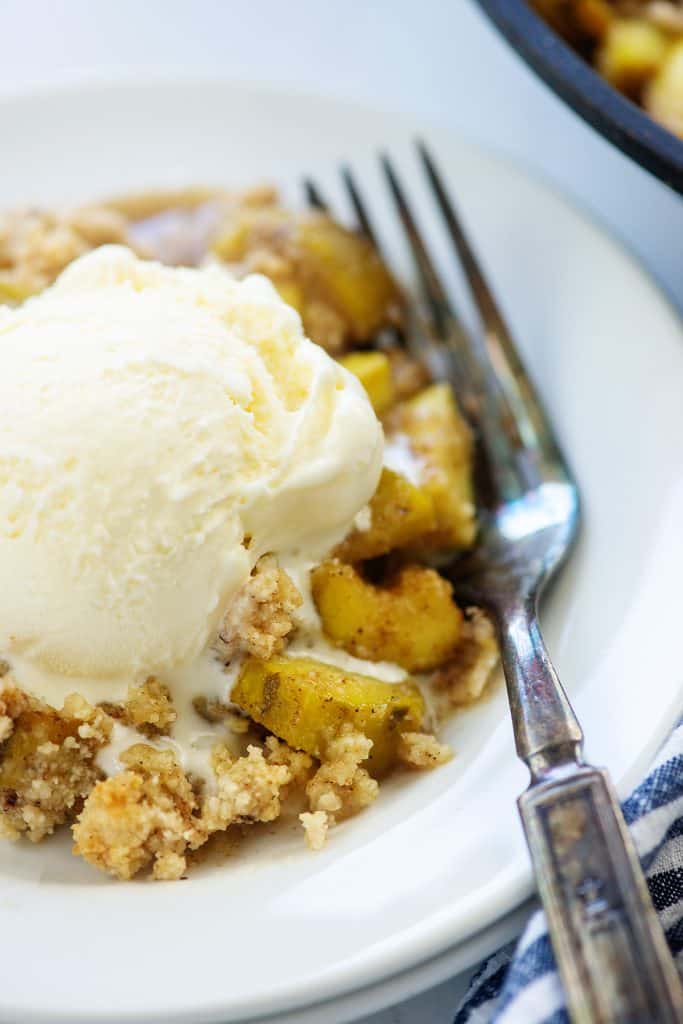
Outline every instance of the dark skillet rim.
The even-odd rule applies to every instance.
[[[654,121],[637,106],[620,94],[604,80],[580,57],[522,0],[475,0],[515,49],[549,86],[577,112],[611,142],[676,191],[683,194],[683,142]]]

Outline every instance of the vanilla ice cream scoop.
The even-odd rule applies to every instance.
[[[253,276],[239,283],[220,268],[174,269],[139,260],[124,247],[104,247],[70,265],[54,286],[18,309],[0,311],[0,652],[62,676],[105,680],[165,671],[200,653],[212,640],[228,604],[263,552],[321,555],[341,538],[376,487],[382,460],[382,430],[358,381],[304,337],[298,315],[281,300],[266,278]]]

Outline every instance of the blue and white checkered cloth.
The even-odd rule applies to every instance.
[[[679,969],[683,970],[683,719],[661,751],[645,780],[623,804],[624,815],[629,826],[645,873],[652,898]],[[544,915],[540,910],[534,913],[518,943],[507,946],[488,959],[473,978],[466,996],[456,1015],[454,1024],[569,1024],[563,993],[555,965]]]

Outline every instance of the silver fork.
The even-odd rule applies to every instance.
[[[683,989],[658,920],[608,772],[584,763],[582,730],[552,664],[541,635],[537,616],[539,596],[569,553],[579,524],[579,497],[575,483],[433,159],[421,144],[419,157],[479,312],[484,340],[470,339],[456,316],[390,159],[382,157],[383,170],[414,258],[421,294],[420,319],[426,329],[410,335],[413,347],[428,366],[447,364],[459,400],[477,439],[476,487],[480,519],[479,539],[471,554],[452,560],[448,571],[459,599],[488,608],[497,626],[518,755],[528,766],[531,780],[518,805],[573,1024],[679,1024],[683,1019]],[[377,244],[363,196],[349,168],[343,169],[343,181],[361,231]],[[326,210],[324,199],[312,181],[304,183],[310,204]]]

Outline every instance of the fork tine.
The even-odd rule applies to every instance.
[[[448,232],[462,266],[481,319],[492,368],[513,415],[522,441],[527,448],[544,447],[556,456],[557,447],[537,396],[520,358],[511,335],[481,268],[453,203],[448,194],[434,161],[423,142],[419,141],[417,147],[428,180],[447,226]]]
[[[360,189],[351,170],[348,166],[341,166],[341,176],[356,218],[357,227],[372,245],[380,257],[384,260],[381,247],[367,211],[367,206]],[[410,345],[402,326],[392,325],[381,329],[376,339],[378,344],[382,347],[391,349],[396,348],[406,349]]]
[[[516,422],[488,366],[483,363],[453,310],[413,215],[403,189],[388,157],[383,154],[381,162],[413,255],[430,310],[436,335],[451,357],[450,375],[454,381],[460,403],[481,442],[477,487],[480,505],[488,506],[496,502],[496,494],[512,497],[520,492],[520,474],[513,467],[515,454],[521,443]],[[423,359],[429,360],[428,344],[421,343]]]
[[[387,155],[383,154],[380,159],[386,177],[420,277],[429,309],[434,321],[434,325],[439,335],[445,335],[451,322],[459,323],[457,319],[418,229],[413,215],[397,176]]]
[[[388,157],[383,155],[381,160],[416,266],[433,320],[433,327],[437,336],[447,348],[455,364],[458,395],[465,410],[482,432],[485,426],[482,421],[481,410],[482,404],[488,404],[487,390],[484,386],[484,370],[462,325],[453,308],[426,246],[397,175]]]
[[[478,403],[477,393],[480,374],[472,356],[465,332],[451,304],[421,235],[405,194],[388,156],[383,153],[380,160],[411,251],[421,284],[431,322],[431,333],[448,351],[459,397],[466,411],[473,415]],[[433,361],[434,339],[417,334],[413,342],[419,354],[438,373],[438,359]]]
[[[356,184],[353,174],[348,166],[343,166],[341,170],[341,175],[360,229],[366,237],[373,245],[379,254],[381,251],[376,235],[369,217],[365,203]]]
[[[329,208],[327,203],[315,183],[310,179],[306,178],[303,182],[303,186],[308,204],[313,208],[324,212],[328,212]]]

